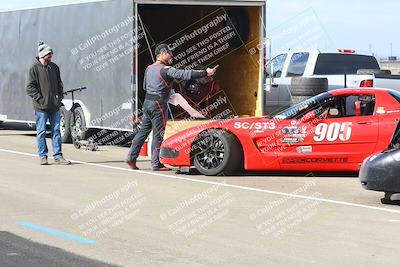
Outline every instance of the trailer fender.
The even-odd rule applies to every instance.
[[[71,112],[77,107],[81,107],[83,111],[85,119],[86,125],[86,127],[90,127],[90,123],[91,115],[86,105],[80,100],[75,100],[74,103],[74,107],[71,99],[64,99],[63,98],[62,103],[66,109],[66,110],[70,110]]]

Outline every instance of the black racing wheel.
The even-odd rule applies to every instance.
[[[232,174],[241,170],[243,163],[243,154],[242,147],[238,139],[231,134],[225,131],[217,129],[213,129],[199,135],[192,148],[193,150],[193,163],[197,170],[202,174],[211,176],[225,174]]]

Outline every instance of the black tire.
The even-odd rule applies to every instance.
[[[0,125],[2,125],[4,121],[0,121]]]
[[[392,195],[397,194],[399,193],[387,192],[385,192],[385,197],[381,199],[381,203],[383,204],[390,205],[398,205],[396,206],[400,205],[400,200],[397,199],[393,200],[392,199]]]
[[[328,79],[326,78],[313,78],[297,77],[293,77],[291,80],[291,95],[294,96],[314,96],[319,94],[328,90]]]
[[[75,119],[75,123],[73,118],[72,117],[71,122],[72,136],[76,136],[78,139],[79,140],[85,140],[87,136],[87,132],[86,123],[83,110],[81,107],[78,107],[74,109]]]
[[[60,125],[61,139],[62,143],[70,143],[72,142],[71,123],[72,116],[72,112],[68,110],[67,111],[63,105],[60,109]]]
[[[379,74],[391,74],[391,71],[389,70],[373,69],[358,69],[357,72],[358,75],[362,75]]]
[[[210,176],[232,174],[239,172],[243,165],[243,154],[242,147],[238,139],[231,134],[224,131],[215,129],[202,133],[197,139],[193,148],[193,161],[194,165],[199,172],[205,175]]]

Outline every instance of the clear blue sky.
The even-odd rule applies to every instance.
[[[291,48],[301,48],[312,44],[318,47],[330,49],[343,48],[354,49],[361,52],[373,52],[379,57],[386,57],[390,55],[392,45],[393,55],[400,57],[400,32],[399,28],[400,22],[400,1],[396,0],[367,1],[355,0],[307,0],[267,0],[267,29],[272,39],[275,50]],[[30,8],[78,2],[83,2],[79,0],[13,0],[13,1],[0,1],[0,11],[9,9]],[[310,35],[317,37],[310,40]],[[86,0],[85,2],[90,2],[95,0]],[[294,34],[298,39],[293,39]],[[287,36],[281,36],[288,32]]]

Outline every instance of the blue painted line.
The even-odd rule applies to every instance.
[[[23,226],[23,227],[40,231],[54,236],[74,241],[84,244],[92,244],[96,242],[95,240],[91,240],[72,235],[72,234],[67,233],[56,230],[41,226],[22,221],[17,221],[17,225]]]

